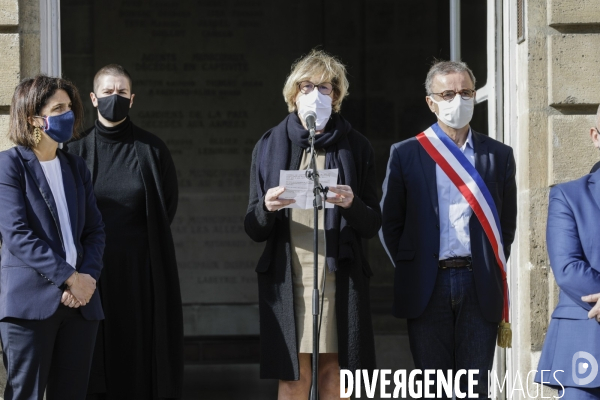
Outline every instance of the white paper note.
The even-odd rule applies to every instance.
[[[312,180],[307,177],[306,171],[302,170],[291,171],[285,170],[280,170],[280,177],[279,186],[286,189],[279,197],[281,199],[294,199],[297,201],[283,208],[290,208],[309,209],[313,208],[314,195],[313,190],[314,184]],[[319,181],[322,187],[336,186],[338,179],[338,169],[327,169],[325,170],[319,170]],[[326,208],[333,208],[334,204],[323,201]],[[329,191],[326,197],[335,197],[335,193]]]

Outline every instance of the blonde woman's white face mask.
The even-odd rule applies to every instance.
[[[317,114],[316,121],[316,130],[320,130],[324,129],[332,113],[332,98],[328,95],[323,95],[316,88],[307,94],[303,94],[298,97],[297,102],[298,114],[303,115],[308,111],[313,111]]]

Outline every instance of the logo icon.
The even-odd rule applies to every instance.
[[[572,376],[573,380],[576,384],[581,386],[586,385],[593,381],[596,377],[598,373],[598,363],[594,356],[587,352],[583,351],[579,351],[574,354],[572,360]],[[579,377],[588,373],[588,372],[590,373],[585,377],[581,378]],[[586,359],[585,363],[582,359]]]

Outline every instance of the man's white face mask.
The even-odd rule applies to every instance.
[[[438,113],[436,113],[437,117],[446,125],[455,129],[459,129],[468,125],[472,118],[474,109],[474,97],[465,101],[458,93],[451,102],[443,100],[438,102],[431,96],[428,97],[438,105]]]
[[[314,111],[316,114],[316,130],[320,130],[324,129],[332,113],[332,98],[328,95],[322,95],[316,87],[309,93],[302,95],[297,99],[298,115],[304,115],[308,111]]]

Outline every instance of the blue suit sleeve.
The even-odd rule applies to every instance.
[[[379,233],[382,244],[395,267],[395,257],[398,252],[398,247],[404,228],[406,213],[406,192],[398,148],[392,145],[385,178],[383,185],[383,194],[381,202],[382,220],[382,226]]]
[[[585,258],[574,214],[561,188],[558,186],[551,189],[549,203],[547,229],[547,244],[550,262],[557,284],[563,292],[584,309],[589,311],[593,306],[581,300],[581,296],[600,292],[600,273],[591,267]]]
[[[104,224],[102,220],[101,214],[97,206],[90,172],[83,163],[79,169],[84,184],[86,200],[85,203],[85,222],[81,237],[81,242],[83,249],[83,260],[78,272],[88,274],[98,281],[103,265],[103,255],[105,244],[105,239]]]
[[[18,171],[13,160],[3,157],[0,163],[0,207],[0,234],[3,240],[3,244],[13,255],[21,260],[24,265],[32,268],[57,286],[61,286],[75,271],[64,259],[55,253],[46,242],[38,237],[29,226],[26,208],[25,190],[22,186]]]

